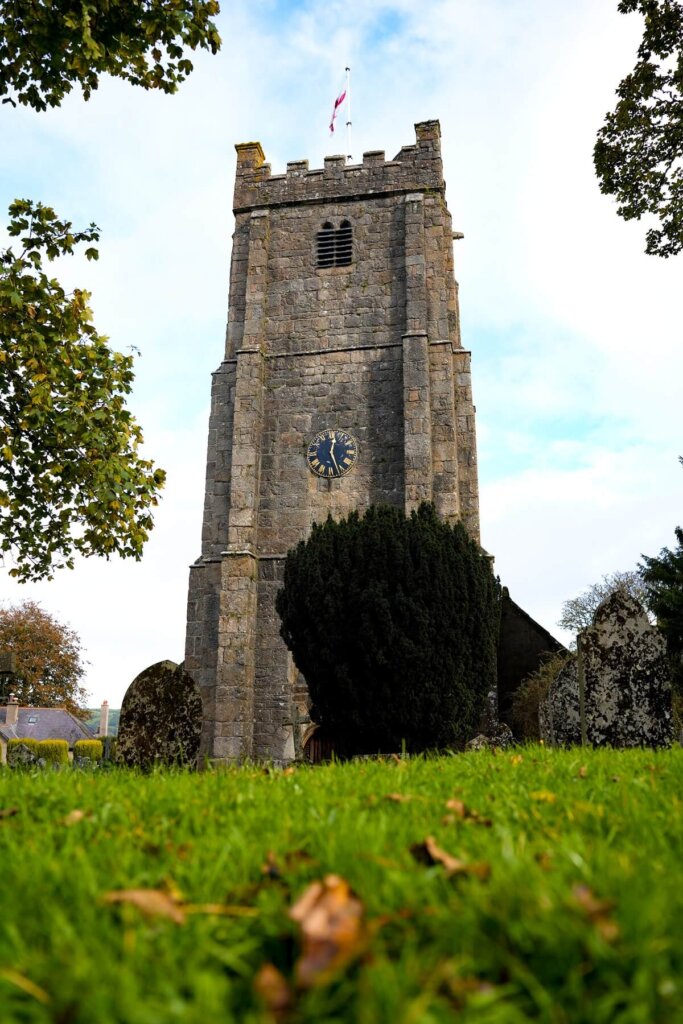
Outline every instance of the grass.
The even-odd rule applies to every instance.
[[[221,1024],[277,1021],[424,1024],[445,1021],[509,1024],[531,1020],[593,1024],[674,1024],[683,1020],[683,751],[554,751],[531,746],[517,752],[298,768],[289,774],[247,767],[214,774],[98,772],[0,773],[0,817],[0,839],[0,1020],[30,1024]],[[332,872],[346,879],[365,908],[369,939],[331,979],[299,991],[292,980],[301,949],[300,930],[287,911],[311,882]],[[107,892],[133,889],[160,889],[200,908],[181,923],[103,898]],[[428,837],[466,864],[490,864],[490,874],[453,874],[415,859],[409,848]],[[269,1011],[254,990],[254,978],[265,963],[274,964],[292,986],[290,1008]],[[272,850],[280,872],[261,870]],[[444,806],[454,797],[477,815]],[[222,914],[204,904],[227,905]]]

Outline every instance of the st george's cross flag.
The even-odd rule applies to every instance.
[[[335,129],[335,121],[339,107],[344,103],[347,93],[346,87],[345,86],[336,99],[334,105],[331,119],[329,127],[330,133],[334,133]]]

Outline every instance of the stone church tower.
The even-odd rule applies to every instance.
[[[348,165],[343,156],[327,157],[322,169],[309,170],[307,160],[288,163],[286,174],[272,175],[259,142],[238,145],[234,205],[235,220],[225,358],[213,377],[201,556],[191,568],[185,667],[198,685],[205,705],[201,755],[221,761],[251,756],[281,759],[293,756],[306,713],[306,690],[280,637],[275,603],[287,551],[308,534],[313,522],[384,502],[409,510],[430,499],[445,519],[461,518],[474,538],[479,532],[475,426],[470,379],[470,355],[461,345],[451,217],[446,205],[438,121],[416,124],[416,141],[387,161],[382,151],[365,152],[362,164]]]

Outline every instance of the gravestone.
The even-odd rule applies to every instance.
[[[562,668],[549,688],[548,696],[539,709],[539,724],[543,740],[554,745],[569,746],[581,743],[581,723],[579,689],[579,670],[582,662],[584,682],[584,706],[586,741],[594,746],[633,747],[656,747],[668,745],[672,737],[671,686],[665,639],[659,630],[651,625],[641,605],[625,591],[618,590],[608,597],[595,612],[593,625],[579,635],[580,658],[573,659]]]
[[[606,599],[595,612],[593,626],[583,631],[579,639],[585,674],[585,710],[588,741],[596,746],[635,747],[639,746],[656,747],[669,745],[672,736],[671,685],[665,638],[659,630],[651,625],[641,605],[625,591],[619,590]]]
[[[539,728],[540,736],[544,743],[553,746],[573,746],[581,743],[581,734],[577,664],[576,658],[572,656],[568,658],[556,674],[549,687],[547,696],[539,705]]]
[[[198,754],[202,720],[202,700],[193,679],[183,668],[170,661],[162,661],[148,668],[137,676],[126,692],[121,709],[117,747],[117,759],[130,767],[148,768],[156,764],[179,764],[194,767]]]

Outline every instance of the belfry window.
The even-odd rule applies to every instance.
[[[317,267],[322,268],[350,266],[352,259],[352,229],[349,220],[343,220],[337,230],[331,222],[325,222],[317,235]]]

